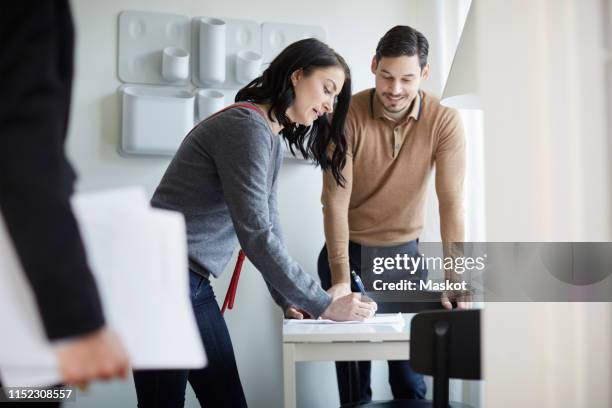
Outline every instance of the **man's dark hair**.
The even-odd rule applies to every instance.
[[[414,56],[418,56],[421,69],[425,67],[427,63],[429,45],[427,40],[423,34],[411,27],[398,25],[390,29],[379,41],[376,50],[375,58],[377,63],[384,57]]]

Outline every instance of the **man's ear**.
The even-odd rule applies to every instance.
[[[292,85],[295,87],[298,81],[302,78],[303,74],[303,69],[300,68],[292,73],[291,76]]]
[[[372,59],[371,68],[371,72],[374,74],[376,74],[377,64],[378,66],[375,55]]]
[[[429,78],[430,72],[430,65],[428,62],[425,67],[422,70],[421,76],[423,80],[425,80]]]

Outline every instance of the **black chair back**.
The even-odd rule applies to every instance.
[[[432,375],[434,380],[433,395],[433,407],[448,407],[448,384],[449,378],[467,379],[477,380],[482,378],[481,371],[481,353],[480,310],[429,311],[417,314],[411,321],[410,358],[412,368],[416,371],[426,375]]]

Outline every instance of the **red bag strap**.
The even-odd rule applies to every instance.
[[[234,302],[237,289],[238,282],[243,263],[246,257],[244,251],[240,248],[238,255],[236,263],[230,283],[226,294],[221,312],[223,315],[226,309],[233,309]]]

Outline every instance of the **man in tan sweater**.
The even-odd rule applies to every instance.
[[[441,106],[437,98],[421,90],[420,83],[429,77],[428,42],[421,33],[408,26],[396,26],[387,32],[379,41],[371,68],[375,78],[375,88],[363,91],[353,96],[346,122],[347,158],[343,174],[346,185],[338,187],[329,171],[324,173],[322,198],[326,244],[320,253],[318,265],[322,286],[337,297],[358,289],[351,283],[350,270],[359,274],[372,265],[361,265],[365,253],[374,251],[418,257],[418,239],[423,229],[427,184],[434,165],[436,169],[435,183],[439,206],[442,241],[446,243],[462,242],[464,238],[462,195],[465,167],[465,141],[463,128],[458,111]],[[389,361],[389,380],[394,398],[424,398],[426,389],[423,377],[412,370],[408,361]],[[350,395],[349,363],[336,363],[341,403],[356,400]],[[370,375],[370,361],[363,361],[358,363],[360,380],[359,397],[361,401],[371,400]],[[452,308],[448,297],[444,296],[442,301],[445,308]],[[426,279],[427,271],[420,268],[417,278]]]

